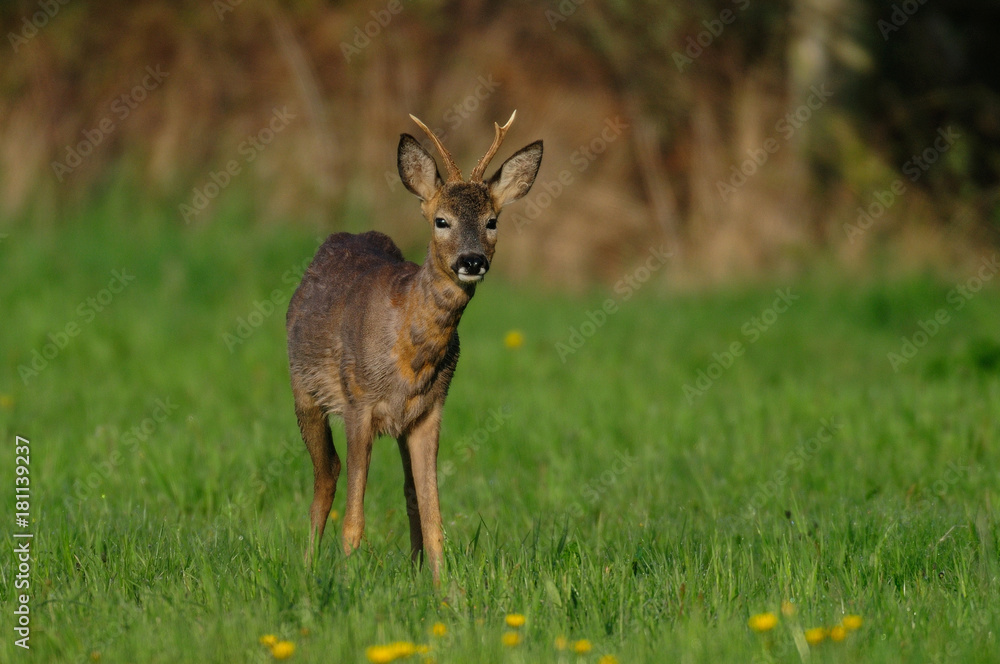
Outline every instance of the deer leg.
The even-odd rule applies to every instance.
[[[360,546],[364,528],[364,496],[366,487],[372,447],[374,437],[371,427],[370,416],[364,413],[345,413],[345,428],[347,435],[348,493],[342,531],[344,554],[349,554]]]
[[[406,509],[409,520],[411,549],[411,558],[414,563],[418,561],[423,549],[423,542],[418,499],[413,474],[409,448],[406,436],[402,436],[397,439],[401,456],[404,474],[404,491],[406,502]]]
[[[302,437],[310,454],[314,469],[314,496],[310,509],[310,518],[311,524],[309,546],[305,554],[305,561],[309,565],[313,553],[321,541],[332,504],[341,467],[340,460],[333,444],[330,427],[325,411],[309,398],[296,399],[296,413]]]
[[[412,428],[407,437],[413,479],[419,510],[419,516],[424,554],[431,567],[435,586],[440,584],[440,570],[443,558],[443,539],[437,483],[437,464],[438,442],[440,427],[440,406],[429,413]]]

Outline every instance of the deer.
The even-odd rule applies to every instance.
[[[431,140],[444,163],[447,178],[442,178],[435,159],[411,134],[402,133],[397,148],[397,168],[404,187],[419,198],[422,215],[431,227],[431,237],[423,265],[407,261],[392,239],[379,231],[331,234],[320,246],[289,303],[286,322],[290,376],[298,427],[313,464],[314,484],[306,565],[321,543],[342,465],[334,445],[329,418],[335,415],[343,421],[346,439],[347,493],[341,533],[344,555],[349,555],[361,546],[365,522],[363,505],[374,439],[382,435],[397,439],[404,475],[403,487],[410,530],[411,562],[431,567],[434,586],[440,585],[444,542],[437,481],[437,462],[443,407],[459,356],[458,325],[465,309],[490,268],[498,235],[498,218],[502,208],[528,194],[542,162],[543,144],[539,139],[512,154],[488,180],[483,177],[516,117],[516,109],[503,127],[494,122],[495,140],[466,180],[438,136],[414,115],[409,116]]]

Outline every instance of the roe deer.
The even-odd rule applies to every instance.
[[[373,441],[380,434],[396,437],[402,460],[412,559],[417,562],[426,554],[436,584],[440,584],[443,544],[436,469],[442,409],[459,355],[458,323],[467,304],[490,267],[497,238],[497,218],[503,206],[526,195],[535,180],[543,153],[542,141],[534,142],[509,157],[488,181],[482,178],[517,113],[502,127],[495,123],[495,141],[466,180],[437,136],[415,116],[410,116],[434,143],[447,169],[447,180],[442,180],[433,157],[409,134],[401,135],[397,153],[397,168],[404,186],[421,200],[421,211],[433,228],[425,262],[419,266],[406,260],[389,236],[373,231],[357,235],[342,233],[330,235],[318,250],[291,300],[287,316],[288,352],[297,421],[314,466],[314,497],[310,508],[311,530],[307,562],[321,540],[341,468],[328,421],[329,413],[343,417],[347,443],[347,495],[342,534],[344,552],[348,554],[360,545],[364,528],[363,502]]]

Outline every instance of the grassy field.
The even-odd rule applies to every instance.
[[[430,648],[406,661],[469,662],[995,662],[1000,624],[997,541],[1000,477],[1000,291],[965,283],[975,274],[853,283],[819,278],[698,295],[665,295],[655,279],[628,298],[610,288],[584,298],[535,294],[491,278],[483,285],[462,322],[463,356],[447,403],[440,460],[447,566],[440,591],[410,565],[400,463],[394,442],[382,439],[375,446],[367,500],[367,544],[349,559],[339,553],[336,512],[315,569],[304,568],[312,471],[295,423],[285,361],[283,311],[300,272],[315,251],[317,233],[301,229],[253,229],[235,212],[209,224],[179,229],[175,211],[142,215],[119,201],[57,227],[1,227],[0,419],[4,532],[34,532],[30,580],[30,654],[15,646],[17,541],[6,534],[0,566],[1,662],[267,662],[274,658],[257,640],[266,633],[294,643],[296,662],[364,662],[368,646],[404,641]],[[14,529],[14,436],[30,439],[31,525]],[[810,646],[804,629],[835,626],[850,613],[862,616],[862,628]],[[510,612],[525,615],[518,645],[503,645]],[[766,611],[779,616],[774,629],[757,634],[747,620]],[[520,348],[504,345],[510,330],[524,334]],[[333,509],[343,511],[344,477]],[[596,314],[610,297],[615,313]]]

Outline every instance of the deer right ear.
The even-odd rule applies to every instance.
[[[443,181],[438,171],[436,163],[432,156],[425,150],[415,138],[408,134],[402,134],[399,143],[397,157],[397,165],[400,177],[405,187],[423,201],[429,200],[443,185]]]

